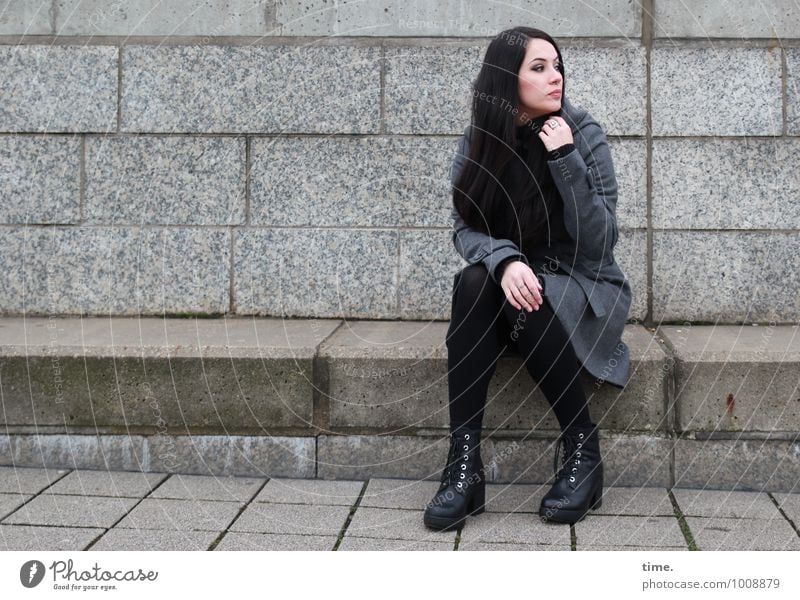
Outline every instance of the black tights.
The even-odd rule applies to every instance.
[[[579,375],[580,365],[566,331],[545,298],[538,310],[528,312],[524,309],[517,310],[507,300],[501,287],[492,280],[482,263],[465,267],[458,275],[450,324],[447,334],[450,430],[454,431],[463,426],[477,429],[481,428],[489,383],[503,348],[498,337],[498,318],[507,320],[511,340],[515,341],[528,371],[540,387],[555,413],[562,431],[568,428],[594,425],[590,419],[587,401]]]

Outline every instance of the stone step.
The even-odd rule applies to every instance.
[[[0,464],[65,468],[107,468],[150,471],[347,479],[363,477],[438,478],[444,460],[448,417],[446,322],[255,318],[212,319],[9,317],[0,319],[0,389],[2,393],[4,434],[0,436]],[[626,327],[623,338],[631,350],[631,378],[624,391],[583,376],[593,419],[599,423],[609,485],[677,485],[788,491],[800,477],[800,363],[798,326],[664,326],[655,331],[633,324]],[[489,388],[484,424],[484,457],[491,481],[544,482],[550,477],[558,422],[516,352],[502,355]]]

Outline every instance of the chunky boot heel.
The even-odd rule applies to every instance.
[[[479,449],[480,431],[462,428],[451,434],[450,445],[447,461],[442,474],[439,488],[432,500],[428,502],[424,514],[424,524],[429,528],[445,531],[455,529],[463,524],[468,514],[477,515],[485,511],[485,486],[484,471]]]
[[[599,445],[598,429],[596,425],[588,427],[575,427],[564,431],[557,443],[554,462],[555,482],[550,490],[542,500],[539,511],[540,517],[546,521],[574,524],[584,518],[590,509],[598,508],[602,505],[603,467]],[[558,467],[558,453],[562,442],[565,448],[564,462]]]
[[[485,481],[482,480],[478,486],[477,486],[475,491],[471,498],[467,507],[467,511],[472,515],[477,515],[485,512]]]

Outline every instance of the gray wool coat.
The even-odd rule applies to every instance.
[[[555,160],[549,160],[548,165],[564,207],[564,225],[573,243],[554,249],[554,261],[529,260],[511,240],[494,238],[468,226],[453,205],[451,213],[453,223],[452,240],[456,250],[468,264],[483,263],[493,280],[499,285],[497,266],[506,258],[516,257],[532,267],[543,286],[543,294],[570,336],[576,355],[597,385],[606,382],[621,388],[627,383],[629,372],[629,349],[621,338],[632,300],[632,292],[627,278],[615,261],[613,252],[618,236],[616,215],[617,183],[612,158],[603,129],[586,110],[572,104],[564,96],[561,115],[571,128],[575,149]],[[449,177],[454,185],[469,153],[471,124],[460,138]]]

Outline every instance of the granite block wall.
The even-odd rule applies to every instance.
[[[448,320],[452,273],[465,265],[451,245],[449,169],[458,138],[469,118],[470,87],[490,38],[506,27],[524,23],[551,32],[562,44],[571,100],[587,109],[607,131],[619,182],[617,259],[635,291],[630,320],[650,325],[665,322],[791,322],[800,318],[800,185],[794,160],[800,149],[800,9],[791,2],[751,3],[722,0],[692,4],[671,0],[464,2],[267,0],[106,2],[99,0],[0,0],[0,245],[0,314],[88,314],[262,315],[303,317]]]

